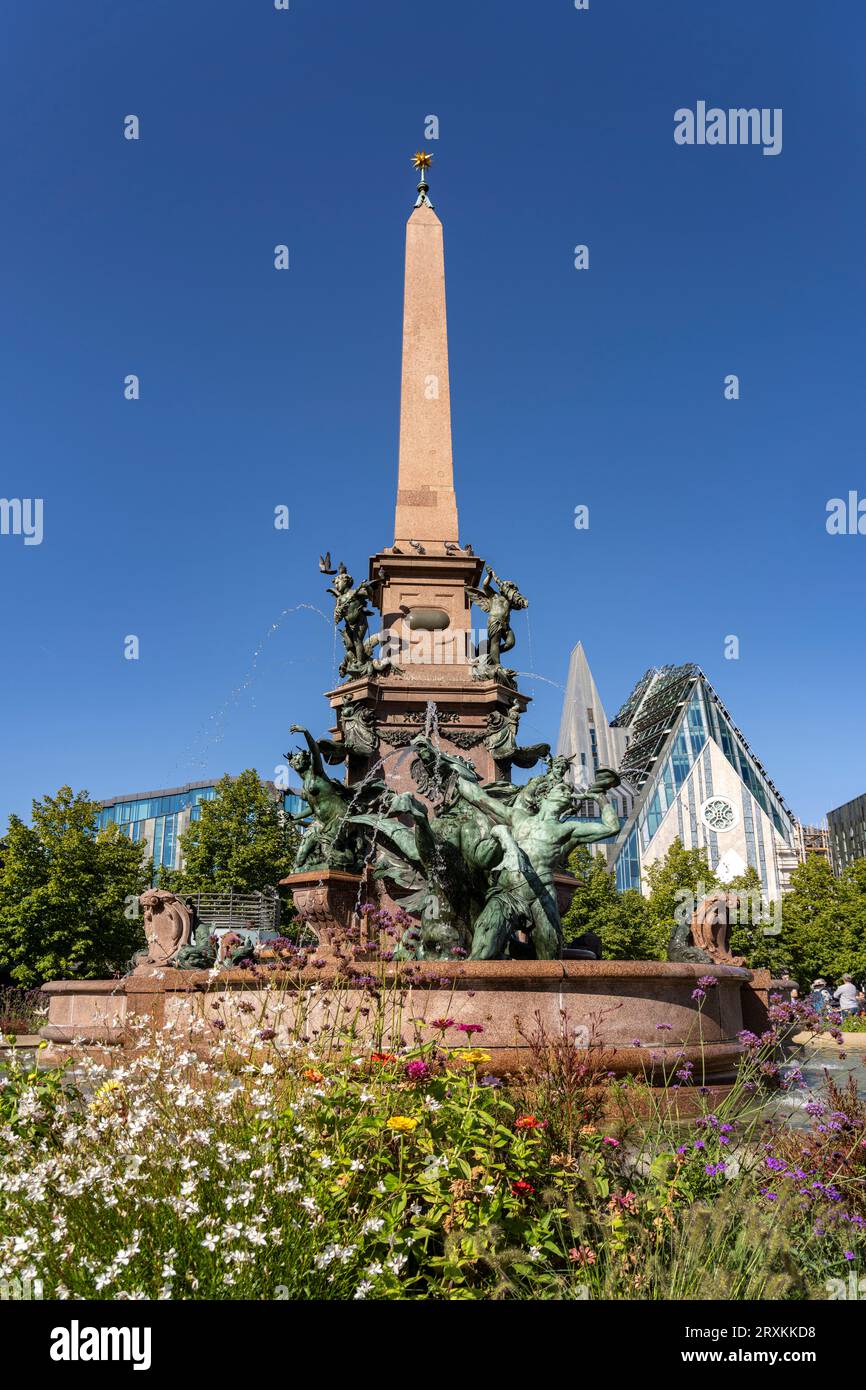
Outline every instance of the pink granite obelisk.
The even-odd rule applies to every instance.
[[[426,195],[426,185],[422,182],[418,201],[408,221],[406,235],[399,461],[394,544],[401,548],[413,540],[441,553],[445,542],[458,543],[458,523],[453,471],[445,291],[443,227]]]

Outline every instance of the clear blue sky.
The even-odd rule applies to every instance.
[[[523,735],[556,739],[569,649],[581,637],[610,714],[649,664],[700,662],[793,809],[807,820],[866,790],[863,613],[866,537],[827,536],[826,500],[866,488],[864,461],[865,16],[850,0],[652,0],[508,2],[296,0],[282,13],[268,0],[90,0],[84,5],[18,2],[5,8],[2,66],[2,497],[44,498],[44,543],[0,536],[3,677],[0,689],[0,817],[67,782],[98,797],[183,783],[252,765],[271,776],[296,720],[324,732],[336,653],[317,557],[325,547],[362,576],[370,553],[391,540],[396,469],[404,225],[415,194],[410,163],[430,113],[441,120],[430,190],[445,227],[455,453],[462,535],[530,597],[514,655],[535,698]],[[675,145],[673,112],[696,103],[783,108],[783,151]],[[141,401],[123,400],[123,378],[140,374]],[[273,270],[273,246],[290,245],[291,270]],[[573,269],[574,244],[590,245],[590,271]],[[741,377],[741,400],[723,399],[725,374]],[[278,503],[292,509],[288,534],[272,528]],[[127,113],[141,117],[140,141],[122,138]],[[740,637],[740,660],[723,659],[725,635]],[[124,660],[125,635],[140,637],[140,660]],[[578,503],[590,505],[590,531],[572,525]]]

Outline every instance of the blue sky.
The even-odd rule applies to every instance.
[[[866,489],[864,462],[864,16],[862,7],[824,1],[593,0],[585,13],[566,0],[536,3],[295,0],[281,13],[267,0],[148,0],[147,5],[18,3],[5,15],[2,63],[2,463],[0,496],[45,499],[43,544],[1,535],[0,818],[67,782],[98,797],[180,784],[252,765],[272,776],[296,720],[323,733],[337,656],[317,556],[326,548],[363,576],[369,554],[392,539],[398,425],[403,237],[415,190],[409,159],[437,114],[431,194],[445,227],[455,460],[462,535],[531,599],[513,656],[535,701],[522,726],[525,739],[556,738],[569,649],[581,637],[610,714],[649,665],[690,660],[701,663],[793,810],[808,821],[865,790],[863,607],[866,537],[826,534],[827,499]],[[674,144],[674,110],[697,104],[783,108],[783,151]],[[291,270],[273,270],[274,244],[289,244]],[[124,376],[140,375],[141,400],[123,400]],[[590,270],[573,269],[575,244],[590,245]],[[140,140],[122,138],[126,114],[140,116]],[[724,400],[726,374],[739,374],[741,399]],[[289,532],[272,527],[277,504],[291,508]],[[590,530],[574,530],[575,505],[590,506]],[[125,635],[140,637],[140,660],[124,660]],[[726,635],[740,637],[740,660],[724,659]]]

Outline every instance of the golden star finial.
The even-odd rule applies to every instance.
[[[417,151],[412,158],[413,165],[415,169],[422,172],[430,167],[433,158],[432,154],[422,151]]]

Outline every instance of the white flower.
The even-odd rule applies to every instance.
[[[366,1298],[367,1294],[370,1293],[373,1288],[373,1284],[368,1280],[362,1280],[355,1291],[354,1298],[356,1300],[360,1300]]]
[[[386,1263],[387,1267],[392,1270],[395,1274],[399,1274],[403,1267],[407,1262],[407,1256],[400,1254],[394,1254],[387,1259]]]
[[[213,1233],[209,1233],[201,1242],[202,1246],[210,1251],[214,1251],[217,1247],[218,1242],[216,1237]]]
[[[367,1234],[373,1232],[377,1232],[381,1230],[385,1224],[383,1218],[370,1218],[363,1223],[362,1230],[362,1234]]]

